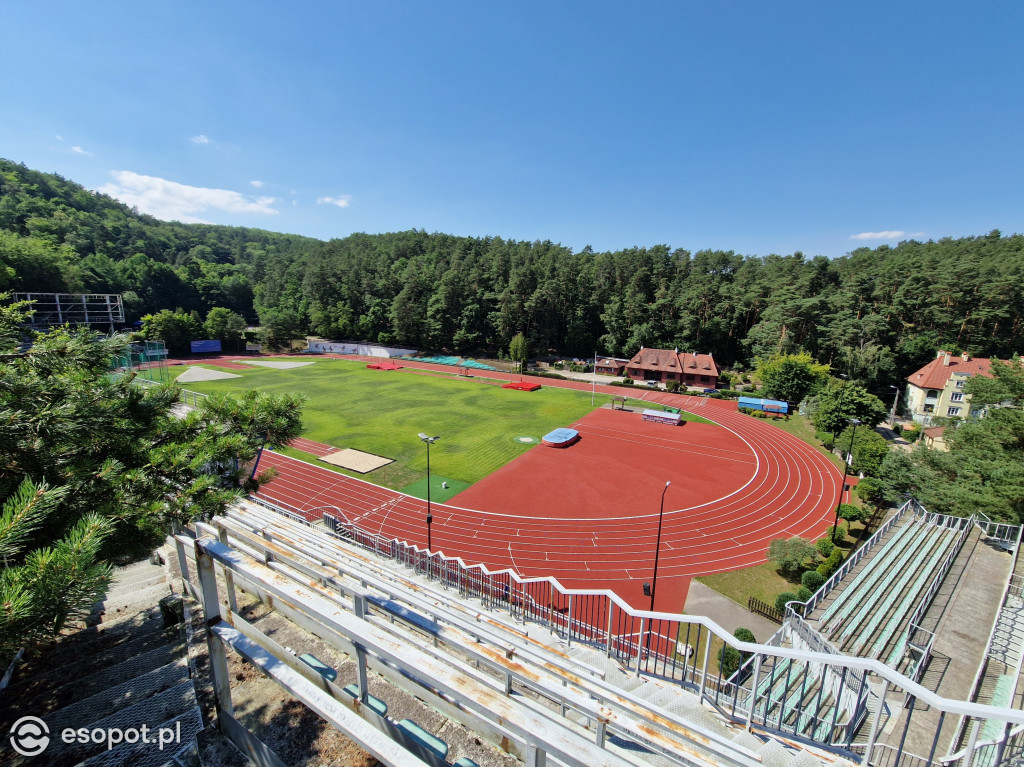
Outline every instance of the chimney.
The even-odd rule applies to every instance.
[[[970,355],[966,354],[968,353],[964,353],[960,356],[964,362],[969,362],[971,359]]]
[[[948,352],[944,354],[943,366],[949,366],[950,364],[951,356]]]
[[[940,358],[946,353],[940,349],[937,352],[936,358]]]

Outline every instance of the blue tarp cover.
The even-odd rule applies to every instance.
[[[740,397],[738,400],[738,406],[753,409],[763,410],[771,412],[780,412],[784,414],[788,414],[788,403],[780,401],[747,397]]]

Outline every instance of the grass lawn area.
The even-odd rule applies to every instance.
[[[775,564],[768,562],[761,565],[695,578],[700,582],[719,593],[746,607],[749,597],[753,597],[773,606],[779,593],[787,591],[794,591],[800,586],[799,582],[792,583],[777,573]]]
[[[779,418],[770,420],[769,423],[789,433],[805,442],[829,458],[841,472],[843,466],[841,458],[825,448],[817,438],[814,426],[810,419],[797,413],[792,413],[789,420]]]
[[[769,561],[760,565],[707,576],[700,576],[695,579],[715,591],[746,607],[749,597],[753,597],[773,606],[779,593],[794,592],[801,586],[799,580],[790,581],[778,573],[775,565]],[[849,526],[846,536],[836,544],[844,552],[844,559],[848,557],[856,546],[867,537],[868,531],[864,523],[856,522]]]
[[[314,460],[317,465],[397,489],[425,496],[425,481],[421,489],[415,485],[426,477],[426,447],[417,436],[420,431],[442,437],[431,449],[431,498],[440,501],[446,496],[439,482],[447,480],[452,491],[456,482],[471,485],[533,447],[552,429],[572,424],[592,410],[590,392],[545,387],[537,392],[506,390],[482,380],[420,374],[408,369],[393,371],[368,370],[363,362],[319,359],[312,365],[291,369],[258,368],[231,371],[241,378],[189,383],[184,387],[201,393],[246,391],[254,388],[269,392],[305,394],[308,399],[302,414],[305,426],[303,437],[342,448],[350,447],[390,458],[396,462],[363,476]],[[310,461],[310,455],[287,447],[282,452]],[[598,407],[610,401],[608,395],[597,395]],[[532,437],[533,443],[518,442],[517,437]]]

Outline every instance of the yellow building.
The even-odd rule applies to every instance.
[[[904,400],[905,407],[915,422],[927,425],[936,417],[966,417],[980,415],[980,410],[970,409],[970,395],[964,392],[964,387],[969,379],[977,374],[991,377],[991,360],[987,358],[973,358],[966,354],[956,355],[940,350],[935,359],[905,379],[908,385]]]

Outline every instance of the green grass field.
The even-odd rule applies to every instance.
[[[417,436],[420,431],[442,437],[431,449],[431,497],[442,501],[446,494],[438,486],[441,479],[462,483],[460,489],[472,484],[538,444],[543,435],[555,428],[572,424],[592,410],[590,392],[545,387],[536,393],[506,390],[480,379],[425,374],[407,369],[396,371],[367,370],[363,362],[321,359],[309,366],[287,370],[264,368],[225,371],[242,376],[238,378],[183,384],[184,388],[202,393],[243,391],[254,388],[270,392],[299,392],[308,398],[303,414],[306,429],[302,437],[342,448],[349,447],[392,458],[396,462],[364,476],[312,460],[318,465],[416,495],[425,495],[426,447]],[[284,453],[310,460],[310,455],[286,447]],[[609,402],[608,396],[597,395],[597,407]],[[534,443],[519,442],[516,437],[533,437]]]

